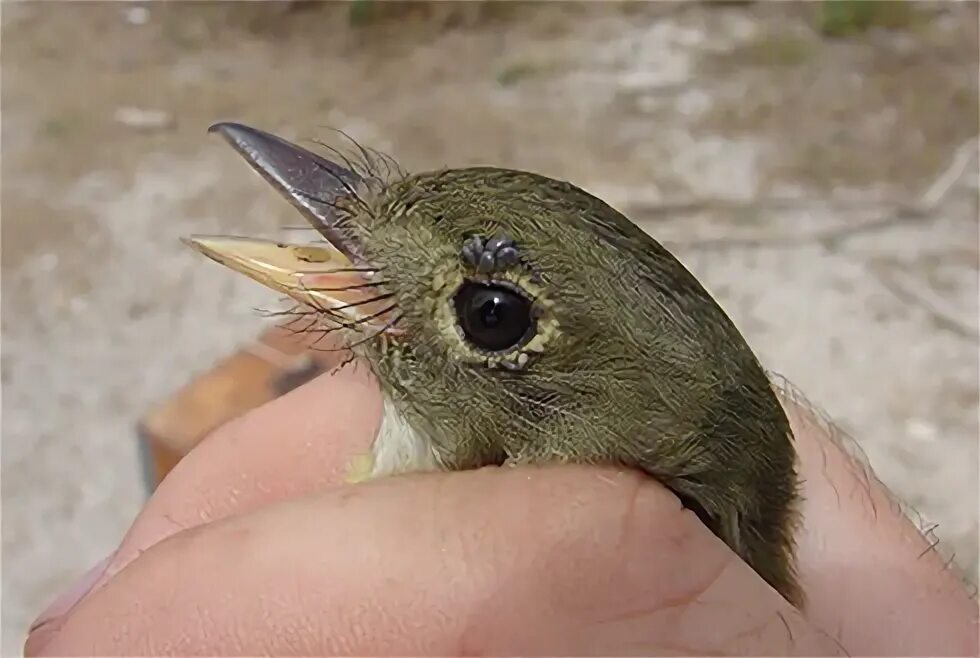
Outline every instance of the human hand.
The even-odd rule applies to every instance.
[[[799,570],[808,603],[804,614],[789,606],[659,484],[637,474],[587,467],[491,468],[470,472],[405,476],[354,486],[342,484],[352,456],[365,452],[379,424],[380,396],[370,376],[349,367],[313,382],[220,429],[183,460],[157,490],[114,555],[69,597],[44,615],[26,642],[25,655],[315,655],[616,654],[977,655],[977,607],[911,522],[897,512],[885,489],[850,459],[805,408],[786,402],[796,437],[804,483],[803,524],[799,537]]]

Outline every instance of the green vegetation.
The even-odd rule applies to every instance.
[[[874,27],[893,29],[905,28],[915,23],[919,16],[915,3],[910,0],[825,0],[820,4],[819,19],[819,30],[825,35],[833,37],[845,37],[863,33]]]
[[[374,12],[374,4],[373,0],[350,0],[348,10],[348,18],[351,25],[355,27],[363,26],[371,22]]]
[[[51,118],[44,121],[42,125],[42,133],[47,137],[56,140],[64,138],[70,131],[70,127],[67,120],[60,118]]]
[[[496,76],[497,83],[506,87],[512,86],[529,77],[535,74],[537,70],[532,64],[525,62],[517,62],[509,65],[500,70]]]

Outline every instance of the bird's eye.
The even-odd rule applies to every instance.
[[[509,349],[519,344],[533,332],[534,325],[531,302],[524,296],[510,288],[499,285],[465,282],[456,293],[454,301],[458,322],[467,340],[479,349],[496,352]]]

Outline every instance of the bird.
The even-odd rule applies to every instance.
[[[406,473],[559,463],[614,466],[637,470],[660,482],[783,598],[802,610],[805,602],[796,567],[795,533],[799,525],[800,486],[792,428],[764,368],[730,318],[688,269],[656,240],[608,204],[571,183],[520,170],[482,166],[407,173],[390,157],[357,144],[351,150],[306,148],[245,124],[225,122],[210,127],[305,217],[318,237],[305,243],[286,243],[239,236],[191,235],[183,240],[202,254],[290,298],[318,330],[336,335],[344,349],[371,369],[383,392],[382,421],[370,451],[351,462],[349,481],[355,482]]]

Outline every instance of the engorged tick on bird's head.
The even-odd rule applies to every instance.
[[[344,167],[269,134],[235,123],[212,127],[305,215],[327,241],[298,247],[242,238],[196,237],[188,241],[205,254],[317,310],[319,324],[336,330],[377,375],[385,395],[384,420],[360,478],[414,471],[559,461],[623,465],[641,470],[666,485],[761,576],[792,603],[803,605],[794,570],[794,540],[798,481],[790,426],[764,371],[732,322],[692,275],[658,243],[611,207],[571,184],[520,171],[481,167],[407,175],[390,171],[384,177],[346,161]]]

